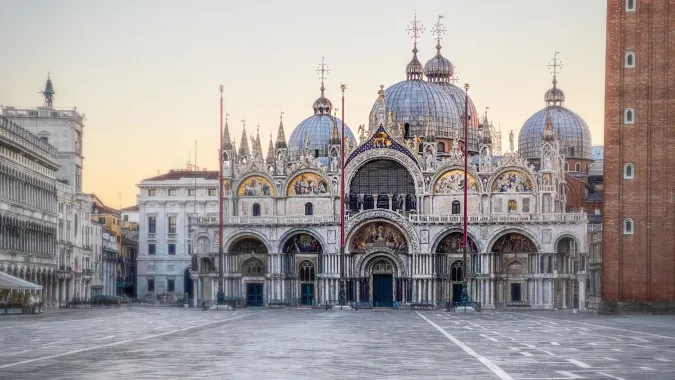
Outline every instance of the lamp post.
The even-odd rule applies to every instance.
[[[468,245],[468,235],[467,231],[468,225],[468,163],[468,157],[469,153],[468,149],[468,97],[469,83],[465,83],[464,87],[465,91],[464,129],[464,174],[463,197],[464,201],[463,203],[464,207],[463,214],[463,244],[464,248],[463,253],[463,280],[461,300],[462,304],[466,306],[471,301],[468,294],[467,269]]]
[[[344,147],[345,130],[344,117],[344,95],[346,88],[346,84],[341,84],[342,102],[341,139],[341,163],[340,200],[341,209],[340,222],[340,276],[338,300],[341,308],[345,303],[345,288],[344,267],[345,263],[344,258],[344,241],[345,229],[344,231],[345,213],[344,174],[344,156],[345,152]]]
[[[122,193],[116,193],[119,197],[119,211],[120,213],[118,225],[120,226],[120,234],[119,238],[120,240],[119,245],[118,256],[116,260],[115,266],[120,265],[120,269],[116,271],[117,273],[117,280],[115,285],[116,289],[115,293],[117,296],[121,296],[121,291],[120,284],[122,280],[123,269],[119,262],[119,257],[123,257],[122,246],[122,238],[121,223],[122,215],[121,217],[122,201]]]

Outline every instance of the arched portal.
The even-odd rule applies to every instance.
[[[350,184],[349,208],[354,211],[378,208],[384,208],[394,210],[407,210],[414,209],[415,201],[415,182],[409,171],[401,164],[393,160],[380,159],[368,162],[358,169]]]
[[[193,288],[193,284],[192,279],[190,275],[190,267],[189,267],[185,269],[184,274],[184,294],[187,294],[187,298],[186,303],[189,299],[189,304],[192,305],[192,301],[191,301],[194,297]]]
[[[373,307],[392,307],[395,300],[400,302],[400,281],[396,276],[397,269],[395,264],[389,257],[376,255],[367,263],[365,272],[366,278],[361,280],[362,290],[362,299],[366,299],[370,301]]]
[[[234,242],[231,246],[229,250],[230,253],[243,254],[268,253],[267,246],[258,238],[248,236],[250,237],[244,237]]]
[[[495,254],[494,261],[494,271],[502,276],[501,280],[497,284],[495,301],[498,306],[502,306],[509,302],[519,302],[530,299],[535,295],[528,293],[527,280],[528,274],[536,271],[537,246],[530,238],[522,233],[514,232],[510,232],[499,237],[491,247],[491,252]]]
[[[246,298],[247,306],[252,307],[259,307],[264,306],[264,296],[263,292],[264,286],[264,277],[266,272],[264,263],[260,260],[256,258],[250,258],[242,264],[241,271],[246,288]]]

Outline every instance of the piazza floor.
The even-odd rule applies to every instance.
[[[0,317],[0,379],[675,379],[675,316],[602,316],[564,312],[486,312],[467,314],[441,311],[377,310],[342,311],[243,309],[232,311],[204,311],[192,309],[136,307],[132,309],[74,310],[54,311],[38,316]]]

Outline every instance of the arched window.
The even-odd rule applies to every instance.
[[[634,124],[635,122],[635,113],[634,109],[630,108],[626,108],[624,112],[624,124]]]
[[[636,9],[636,1],[638,0],[624,0],[626,1],[626,5],[625,9],[629,12],[637,10]]]
[[[631,52],[627,52],[625,53],[624,62],[624,67],[627,68],[634,68],[635,66],[635,53]]]
[[[244,263],[242,269],[242,273],[247,276],[262,276],[265,274],[264,269],[264,265],[259,259],[251,258]]]
[[[634,232],[634,223],[632,219],[628,218],[626,219],[624,219],[624,235],[632,235]]]
[[[404,126],[404,138],[406,139],[410,138],[410,125],[409,123],[405,123]]]
[[[452,202],[452,214],[460,214],[460,202],[456,200]]]
[[[581,170],[581,165],[580,163],[576,163],[575,166],[575,170],[576,172],[580,172]]]
[[[585,172],[588,173],[589,173],[589,166],[587,163],[585,167]]]
[[[451,281],[455,282],[459,282],[463,281],[463,262],[461,261],[454,261],[451,267]]]
[[[634,177],[634,165],[630,163],[628,163],[624,165],[624,175],[623,173],[624,179],[633,179]]]
[[[313,215],[313,204],[311,202],[307,202],[305,205],[305,215]]]
[[[315,272],[314,265],[312,262],[305,260],[300,263],[299,270],[299,280],[302,282],[311,282],[315,281]]]
[[[443,142],[439,142],[437,148],[438,152],[445,152],[445,144]]]
[[[565,162],[565,171],[569,171],[569,163],[567,162]]]
[[[259,216],[261,215],[261,211],[260,204],[258,203],[254,203],[253,205],[252,212],[253,216]]]

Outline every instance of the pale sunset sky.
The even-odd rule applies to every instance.
[[[40,106],[43,101],[39,94],[50,71],[56,93],[54,106],[61,109],[75,106],[87,116],[84,138],[84,191],[96,193],[110,206],[119,207],[118,193],[123,193],[122,207],[135,204],[136,184],[145,178],[174,169],[184,169],[197,140],[198,166],[212,170],[218,168],[219,116],[219,83],[225,86],[224,100],[232,137],[239,143],[244,118],[248,133],[255,133],[258,124],[265,154],[272,131],[275,139],[280,114],[283,110],[286,136],[304,119],[312,114],[311,104],[319,95],[320,82],[316,70],[324,55],[331,71],[326,82],[326,95],[340,109],[340,83],[347,83],[345,121],[356,135],[358,124],[365,124],[381,83],[386,87],[405,79],[405,66],[411,60],[413,41],[405,31],[415,12],[426,30],[418,41],[420,62],[424,63],[435,54],[435,40],[430,31],[441,13],[447,31],[442,40],[443,55],[455,64],[461,83],[470,82],[470,94],[481,114],[489,106],[489,118],[501,125],[504,150],[508,149],[508,131],[513,130],[516,137],[524,121],[545,106],[543,98],[553,79],[547,66],[557,49],[563,64],[558,86],[566,93],[566,106],[582,116],[591,129],[593,145],[603,144],[605,34],[606,2],[602,0],[503,0],[355,1],[327,2],[305,1],[170,1],[166,0],[72,1],[5,0],[0,15],[0,33],[3,37],[3,57],[0,61],[0,104],[7,106]]]

